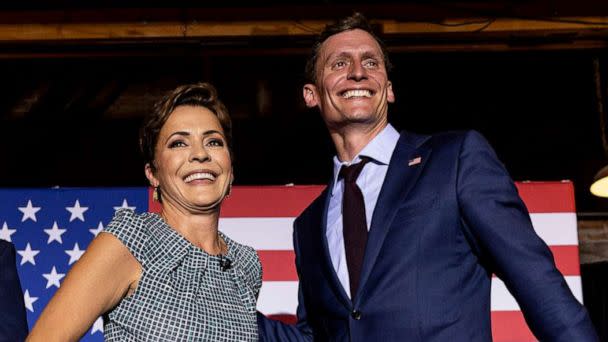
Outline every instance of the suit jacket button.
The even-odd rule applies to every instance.
[[[361,318],[361,312],[357,310],[353,310],[351,313],[351,317],[356,320],[360,320]]]

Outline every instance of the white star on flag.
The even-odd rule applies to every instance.
[[[29,289],[28,291],[27,288],[24,294],[24,298],[25,306],[29,311],[34,312],[33,305],[33,303],[37,301],[38,299],[38,297],[31,297],[29,293]]]
[[[33,207],[31,200],[28,200],[26,207],[18,207],[18,210],[22,212],[23,216],[21,222],[23,222],[29,219],[34,220],[32,221],[37,222],[36,214],[40,209],[41,211],[41,207]]]
[[[16,231],[16,229],[11,229],[8,227],[6,222],[4,222],[2,228],[1,230],[0,228],[0,239],[10,242],[11,242],[11,235],[15,233]]]
[[[84,216],[84,212],[88,211],[88,207],[81,207],[78,199],[77,198],[73,207],[66,207],[66,210],[70,212],[71,214],[69,222],[70,221],[71,222],[77,218],[84,222],[85,221]]]
[[[70,265],[79,260],[82,255],[83,255],[85,251],[84,250],[80,250],[78,243],[75,243],[74,248],[71,250],[65,250],[65,254],[66,252],[70,257],[70,259],[68,263]]]
[[[53,226],[51,229],[44,229],[44,232],[49,235],[48,239],[47,244],[49,244],[53,241],[57,241],[62,244],[62,234],[63,234],[68,230],[64,229],[60,229],[58,226],[56,221],[54,221]]]
[[[115,206],[113,207],[115,211],[121,209],[129,209],[134,210],[137,208],[134,206],[129,206],[128,202],[127,202],[126,198],[124,198],[122,203],[121,206]]]
[[[101,316],[97,318],[92,327],[91,334],[91,335],[97,332],[98,331],[102,333],[103,333],[103,320]]]
[[[17,253],[22,256],[22,259],[20,265],[22,265],[26,263],[26,262],[30,262],[33,265],[35,265],[35,256],[41,252],[38,250],[32,250],[29,242],[28,242],[25,249],[23,250],[18,250]]]
[[[98,228],[90,229],[88,230],[96,237],[104,228],[104,227],[101,221],[100,221],[97,227]]]
[[[54,265],[50,273],[42,274],[45,279],[47,279],[46,289],[47,287],[47,289],[52,286],[56,286],[58,289],[60,286],[60,281],[64,276],[65,278],[65,274],[57,273],[56,268]]]

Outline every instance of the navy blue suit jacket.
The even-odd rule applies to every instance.
[[[259,317],[261,340],[371,341],[491,341],[490,306],[490,287],[493,272],[500,277],[517,300],[532,331],[541,341],[596,341],[597,337],[584,307],[574,298],[563,277],[556,268],[549,248],[534,232],[527,210],[507,172],[483,137],[474,131],[462,133],[448,133],[431,136],[402,133],[394,153],[372,217],[358,292],[352,301],[348,298],[337,277],[331,262],[325,233],[329,186],[294,222],[294,246],[300,283],[297,326],[289,326]],[[420,164],[408,165],[410,160],[421,157]]]
[[[12,244],[0,239],[0,341],[8,341],[12,342],[25,340],[28,330],[23,295],[19,279],[16,268],[15,255],[15,249]]]

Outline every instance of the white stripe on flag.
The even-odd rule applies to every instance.
[[[298,301],[298,281],[264,281],[259,296],[257,309],[261,312],[267,315],[274,314],[295,314],[296,312]]]
[[[499,278],[492,278],[491,295],[491,311],[517,311],[521,310],[519,306],[511,294],[510,294],[505,285]],[[565,279],[569,287],[577,300],[582,303],[582,293],[581,276],[566,276]]]
[[[220,218],[219,229],[237,242],[250,246],[258,250],[293,250],[292,240],[293,224],[294,218],[289,217],[285,218]],[[576,219],[576,213],[534,213],[530,215],[535,230],[540,237],[549,245],[578,245],[578,241]]]
[[[257,250],[293,250],[293,242],[292,238],[294,218],[289,217],[287,218],[221,218],[219,221],[219,229],[229,237],[234,240],[242,244],[250,246]]]
[[[576,215],[575,213],[538,213],[530,215],[534,228],[538,235],[549,245],[578,245],[578,241]]]
[[[298,282],[294,281],[265,281],[261,289],[258,304],[258,310],[265,314],[295,314],[297,306],[297,298]],[[519,306],[504,284],[500,279],[496,277],[492,279],[491,294],[491,311],[520,311]],[[582,303],[582,288],[580,276],[566,276],[565,280],[576,298]]]

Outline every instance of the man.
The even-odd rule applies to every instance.
[[[303,94],[307,106],[319,108],[337,150],[334,160],[334,176],[328,187],[294,222],[294,247],[300,283],[297,326],[288,326],[259,317],[261,340],[379,341],[491,341],[490,290],[492,273],[498,275],[518,301],[533,332],[541,341],[596,341],[597,337],[585,310],[573,296],[554,263],[549,249],[534,232],[528,213],[505,169],[481,135],[473,131],[423,136],[407,132],[399,133],[387,122],[388,104],[396,99],[386,71],[390,66],[386,52],[362,15],[356,14],[326,28],[314,50],[309,67],[311,83],[304,85]]]
[[[15,250],[12,244],[4,240],[0,240],[0,341],[8,341],[12,342],[25,340],[28,331],[26,317],[23,295],[16,268],[15,255]]]

